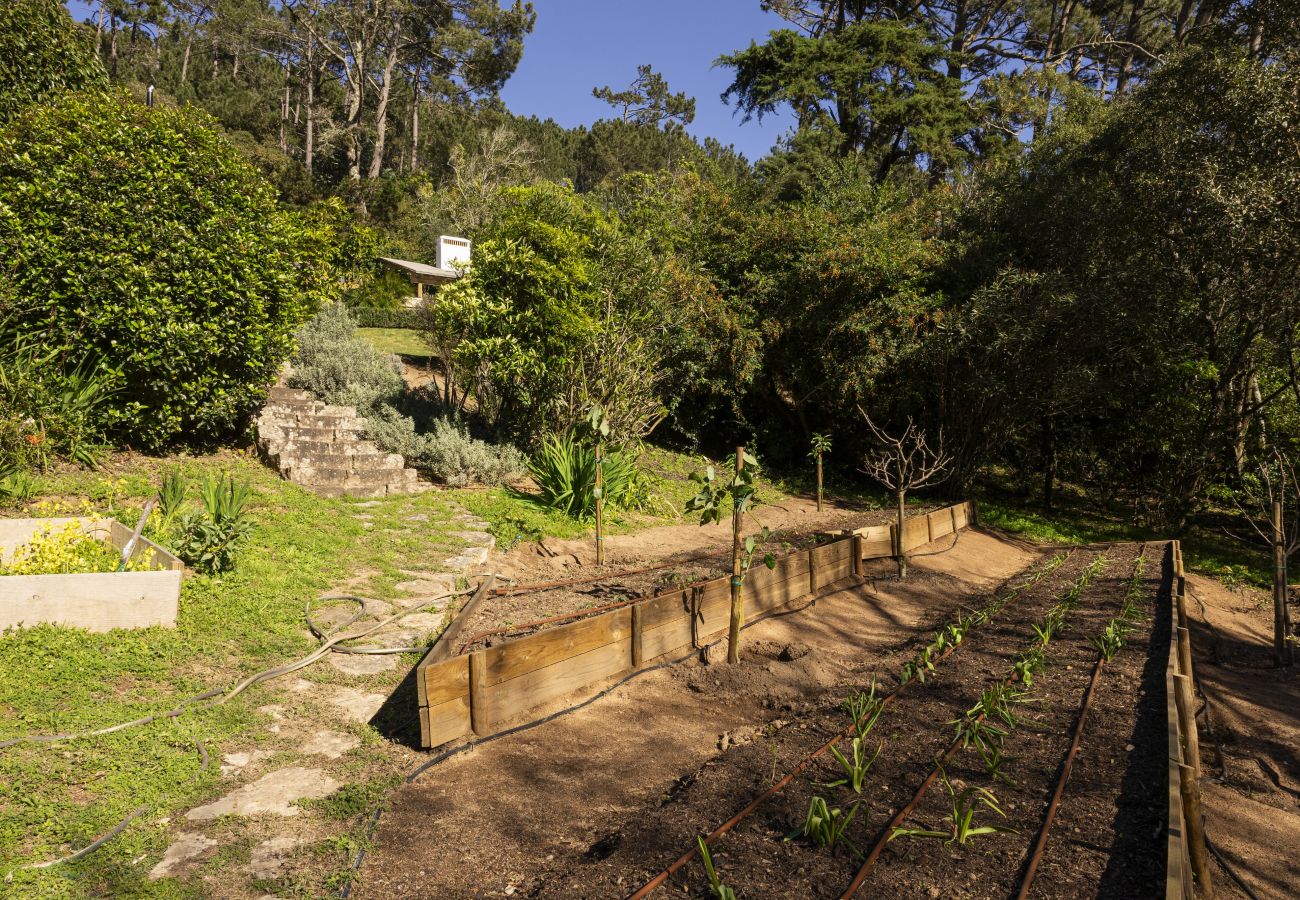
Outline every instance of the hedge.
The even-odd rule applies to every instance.
[[[357,323],[358,327],[369,328],[385,328],[416,329],[420,327],[420,310],[413,308],[381,309],[375,308],[357,307],[349,311]]]

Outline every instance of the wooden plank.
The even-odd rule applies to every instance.
[[[863,558],[867,559],[890,558],[893,554],[892,542],[887,529],[884,538],[871,540],[864,538],[862,546]]]
[[[951,509],[944,509],[929,514],[927,517],[930,523],[931,541],[953,533],[953,522]]]
[[[422,743],[423,747],[435,747],[471,733],[470,704],[468,698],[460,698],[430,707],[421,707],[420,711]]]
[[[624,640],[614,644],[606,644],[500,683],[485,687],[482,725],[489,733],[501,723],[515,718],[527,711],[573,693],[590,687],[611,677],[630,671],[631,663],[629,642]],[[474,717],[475,732],[479,734],[480,716],[476,713]]]
[[[682,655],[691,643],[691,632],[689,614],[658,626],[643,630],[642,639],[642,651],[644,661],[652,661],[667,654]]]
[[[419,664],[420,666],[429,665],[449,658],[456,654],[458,649],[457,645],[474,612],[495,584],[496,577],[494,573],[486,576],[480,583],[468,602],[462,607]]]
[[[676,620],[687,614],[690,608],[689,599],[689,591],[674,591],[641,602],[637,605],[641,609],[642,623],[643,629],[647,630]]]
[[[968,526],[970,522],[969,507],[967,503],[958,504],[953,507],[953,513],[954,527],[959,530]]]
[[[421,706],[435,706],[448,701],[468,697],[469,675],[468,656],[458,656],[429,666],[417,668],[417,693]]]
[[[746,592],[746,620],[787,605],[808,595],[806,575],[798,575],[785,581],[765,585],[762,590]]]
[[[141,535],[137,541],[130,558],[135,561],[147,552],[152,551],[151,561],[153,568],[165,570],[184,571],[185,564],[166,549]],[[132,529],[115,520],[108,520],[109,538],[114,547],[121,551],[133,535]]]
[[[863,538],[864,542],[878,542],[883,541],[887,543],[890,538],[890,525],[886,524],[884,525],[870,526],[854,530],[852,533]]]
[[[927,517],[906,519],[904,526],[903,546],[906,551],[922,546],[929,542]]]
[[[116,628],[175,627],[182,575],[180,571],[153,570],[141,572],[103,573],[60,575],[0,576],[0,629],[45,623],[82,628],[96,632],[105,632]]]
[[[484,650],[484,686],[496,685],[609,644],[622,644],[630,654],[631,611],[626,607],[566,625],[549,629]]]
[[[747,576],[745,586],[747,590],[763,591],[768,585],[783,583],[793,578],[805,576],[809,568],[809,559],[807,551],[801,551],[778,558],[774,569],[769,570],[757,560]]]
[[[816,578],[812,583],[812,590],[819,590],[826,585],[847,577],[852,574],[852,540],[842,540],[834,543],[815,548],[810,553],[814,556],[817,565]]]

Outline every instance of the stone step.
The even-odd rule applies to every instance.
[[[357,440],[362,432],[360,427],[309,426],[303,425],[288,425],[277,428],[281,435],[280,439],[291,440],[307,440],[331,442]]]
[[[270,388],[267,395],[268,401],[314,401],[315,399],[310,392],[305,390],[292,388],[282,385],[276,385]]]
[[[331,441],[301,440],[287,438],[264,442],[268,455],[284,455],[309,456],[321,453],[348,453],[359,457],[366,456],[380,456],[384,455],[374,442],[368,440],[346,441]]]
[[[354,484],[378,485],[390,482],[401,482],[414,479],[414,469],[405,469],[397,456],[398,463],[394,465],[375,466],[359,469],[318,465],[308,462],[300,462],[281,467],[291,480],[297,483],[316,485],[333,485],[348,486]],[[412,476],[408,478],[406,472],[411,472]]]

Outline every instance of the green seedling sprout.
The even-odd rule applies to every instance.
[[[871,731],[884,708],[884,701],[876,696],[877,685],[873,678],[868,692],[858,692],[847,698],[841,705],[851,716],[855,734],[861,737],[866,737]]]
[[[951,829],[944,831],[896,827],[890,834],[889,841],[902,837],[914,837],[943,840],[946,845],[964,846],[977,836],[999,833],[1017,833],[1015,829],[993,825],[977,825],[974,820],[978,810],[982,807],[1006,818],[993,792],[980,787],[966,786],[958,790],[940,765],[939,770],[943,785],[949,796],[951,813],[943,818],[951,824]]]
[[[736,892],[722,883],[714,865],[710,850],[703,836],[697,836],[698,847],[709,883],[710,896],[718,900],[736,900]]]
[[[830,849],[834,853],[836,847],[843,842],[857,858],[863,855],[845,836],[847,829],[859,810],[861,801],[854,802],[847,814],[840,808],[831,809],[821,796],[813,796],[807,816],[801,828],[795,833],[811,840],[818,846]],[[790,840],[792,836],[787,836],[786,841]]]
[[[861,737],[853,737],[850,746],[850,753],[847,758],[836,746],[831,746],[831,753],[846,774],[845,778],[827,783],[827,787],[849,786],[855,794],[861,794],[866,777],[883,748],[883,742],[878,743],[875,753],[868,757],[866,747]]]

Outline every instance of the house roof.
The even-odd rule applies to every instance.
[[[392,258],[379,257],[379,262],[400,271],[408,277],[412,283],[427,284],[439,284],[457,280],[462,274],[454,270],[438,268],[428,264]]]

